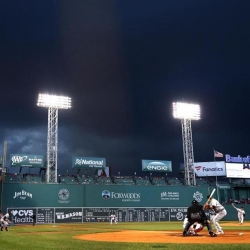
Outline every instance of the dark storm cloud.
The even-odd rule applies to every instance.
[[[213,160],[213,148],[226,153],[247,155],[249,142],[248,136],[250,75],[249,67],[250,49],[249,14],[250,2],[229,0],[226,4],[222,1],[126,1],[106,1],[100,0],[84,1],[46,1],[38,0],[34,2],[22,1],[2,1],[0,10],[1,32],[0,44],[1,48],[0,65],[1,97],[0,101],[1,129],[1,139],[8,142],[8,153],[36,153],[46,155],[47,119],[47,110],[36,106],[38,92],[67,95],[72,97],[72,110],[59,110],[59,128],[58,161],[60,171],[71,170],[71,156],[86,156],[105,157],[109,166],[113,168],[114,173],[120,172],[128,175],[141,170],[141,159],[153,159],[172,160],[175,169],[183,160],[181,126],[181,122],[172,118],[172,101],[183,101],[200,103],[202,112],[202,120],[192,122],[195,160],[204,161]]]

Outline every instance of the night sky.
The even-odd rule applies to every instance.
[[[46,159],[47,115],[48,109],[36,106],[39,93],[66,95],[72,98],[73,106],[71,110],[59,110],[58,161],[59,173],[72,172],[71,156],[104,157],[113,174],[130,175],[145,175],[141,171],[141,159],[172,161],[174,174],[178,172],[179,166],[183,161],[181,121],[173,118],[172,111],[172,102],[181,101],[197,103],[201,105],[201,121],[192,121],[192,126],[195,161],[213,161],[213,148],[225,154],[246,156],[250,154],[250,15],[250,0],[209,1],[191,0],[130,0],[35,0],[3,0],[0,4],[0,77],[1,88],[0,109],[0,137],[2,142],[0,153],[3,153],[3,142],[8,141],[7,158],[7,167],[10,166],[9,155],[17,153],[28,154],[42,154]]]

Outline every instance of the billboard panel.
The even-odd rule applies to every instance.
[[[171,161],[153,160],[142,160],[142,171],[157,172],[172,172],[172,163]]]
[[[57,223],[74,222],[82,222],[82,217],[83,213],[82,212],[82,208],[56,208],[55,211],[55,222]]]
[[[40,168],[44,167],[43,155],[37,155],[19,154],[11,154],[10,157],[11,167],[36,167]]]
[[[226,163],[226,173],[228,178],[250,178],[250,164],[248,163]]]
[[[84,191],[85,185],[75,185],[69,184],[71,185],[63,184],[40,184],[16,183],[10,183],[5,185],[4,189],[3,198],[4,203],[9,204],[13,207],[59,207],[57,206],[64,207],[80,207],[84,206]]]
[[[90,185],[85,185],[85,194],[84,198],[86,207],[123,207],[121,208],[130,207],[150,207],[153,203],[155,207],[178,206],[182,205],[185,206],[189,206],[194,198],[195,199],[203,204],[207,195],[208,191],[207,187],[192,187],[186,188],[179,186],[154,186],[116,185],[98,185],[94,186]]]
[[[32,224],[33,222],[33,214],[37,213],[36,212],[36,209],[32,208],[10,208],[12,215],[12,220],[14,224]]]
[[[81,157],[73,156],[72,159],[72,168],[90,169],[105,169],[106,167],[106,160],[105,158],[87,157]]]
[[[194,165],[194,169],[195,173],[198,177],[215,176],[226,176],[225,163],[224,161],[216,161],[212,162],[195,162]]]

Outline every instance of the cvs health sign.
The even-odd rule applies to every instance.
[[[215,161],[213,162],[195,162],[194,165],[194,170],[196,175],[200,177],[211,176],[226,176],[226,169],[225,162],[223,161]]]
[[[31,208],[9,208],[7,209],[11,211],[12,222],[15,224],[26,224],[33,223],[33,214],[37,213],[36,212],[36,209]]]

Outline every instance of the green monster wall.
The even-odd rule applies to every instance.
[[[139,186],[117,185],[88,185],[44,184],[22,184],[18,183],[14,184],[7,183],[3,185],[2,196],[2,208],[4,212],[7,209],[13,209],[20,217],[25,216],[21,213],[35,213],[47,210],[53,214],[53,222],[59,222],[63,219],[68,219],[64,222],[78,222],[91,221],[97,218],[108,220],[109,215],[113,209],[117,214],[119,210],[121,220],[130,221],[159,220],[164,220],[182,220],[187,208],[193,199],[197,200],[202,204],[206,203],[208,193],[212,191],[213,187],[159,186]],[[224,220],[237,220],[237,212],[233,209],[231,205],[225,205],[228,214]],[[250,205],[245,205],[246,220],[250,214]],[[131,219],[127,218],[124,213],[130,213]],[[27,217],[23,222],[31,222]],[[152,207],[155,214],[150,213]],[[217,198],[216,193],[213,197]],[[68,218],[76,218],[72,220]]]

